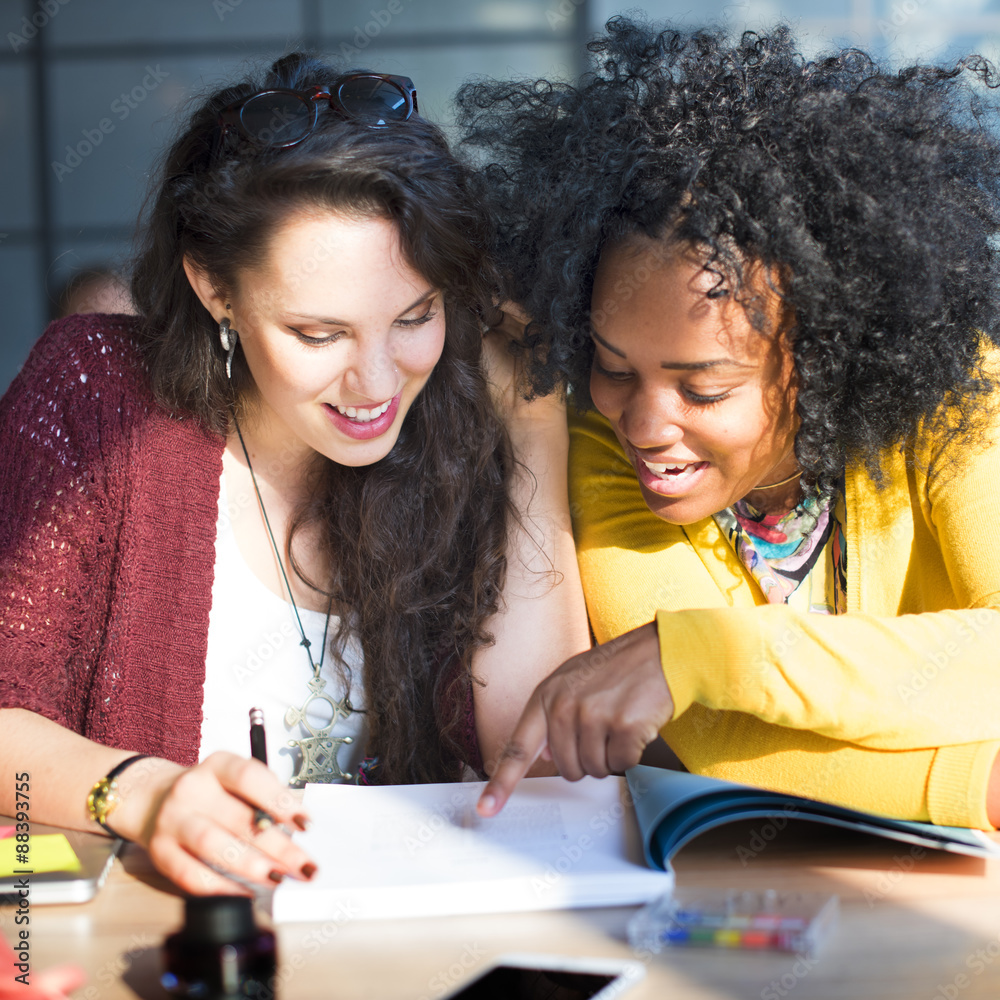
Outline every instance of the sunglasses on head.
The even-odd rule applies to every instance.
[[[230,105],[221,111],[218,118],[220,147],[226,136],[235,133],[258,145],[281,148],[293,147],[310,135],[316,127],[321,104],[325,102],[329,109],[348,119],[355,120],[371,128],[381,128],[407,120],[417,112],[417,95],[412,81],[407,77],[369,73],[355,73],[340,77],[329,86],[316,86],[304,91],[277,88],[256,93]]]

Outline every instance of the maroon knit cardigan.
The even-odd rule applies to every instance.
[[[198,756],[224,437],[206,431],[196,419],[173,417],[154,402],[135,340],[136,320],[123,316],[73,316],[48,327],[0,404],[0,706],[27,708],[102,744],[193,764]],[[461,741],[471,766],[481,770],[468,685]]]
[[[154,403],[134,339],[135,321],[123,316],[75,316],[52,325],[39,341],[0,404],[0,493],[4,506],[0,532],[0,705],[33,710],[97,742],[193,764],[198,757],[219,490],[224,438],[207,432],[195,419],[174,419]]]

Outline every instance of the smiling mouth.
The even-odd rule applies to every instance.
[[[641,485],[646,489],[663,497],[682,497],[699,484],[705,471],[709,469],[711,463],[707,461],[698,461],[685,463],[675,462],[659,462],[649,461],[633,451],[631,456]]]
[[[361,423],[365,423],[373,421],[385,413],[388,409],[392,401],[391,399],[373,408],[334,405],[333,407],[337,412],[343,416]]]
[[[639,460],[651,474],[665,481],[675,481],[702,469],[707,467],[708,463],[703,461],[690,463],[655,463],[640,458]]]
[[[324,403],[323,407],[328,417],[339,432],[354,440],[362,441],[374,439],[385,433],[394,425],[399,413],[402,397],[398,394],[386,402],[371,406],[354,406]]]

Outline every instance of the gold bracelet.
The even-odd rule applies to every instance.
[[[135,754],[125,759],[113,768],[93,786],[87,798],[87,806],[90,817],[113,836],[124,839],[109,826],[107,818],[121,802],[121,797],[118,789],[117,778],[126,768],[137,761],[152,756],[149,754]]]

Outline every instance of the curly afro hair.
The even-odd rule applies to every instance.
[[[618,16],[590,46],[597,66],[575,86],[553,82],[478,82],[465,85],[458,97],[467,144],[486,151],[480,179],[501,220],[497,253],[509,281],[508,294],[534,317],[526,338],[533,357],[532,390],[539,394],[570,383],[581,406],[590,406],[588,384],[593,348],[589,333],[592,278],[604,245],[639,234],[692,245],[737,294],[748,263],[761,263],[779,279],[798,380],[796,452],[807,483],[832,494],[847,462],[860,461],[879,479],[879,453],[906,442],[922,421],[964,436],[973,432],[982,397],[994,386],[981,364],[984,340],[997,345],[1000,314],[997,234],[1000,229],[1000,152],[990,91],[998,85],[996,69],[982,57],[967,57],[951,67],[913,67],[891,74],[863,52],[850,48],[811,62],[801,55],[787,26],[765,34],[746,32],[735,44],[720,30],[662,30]]]

